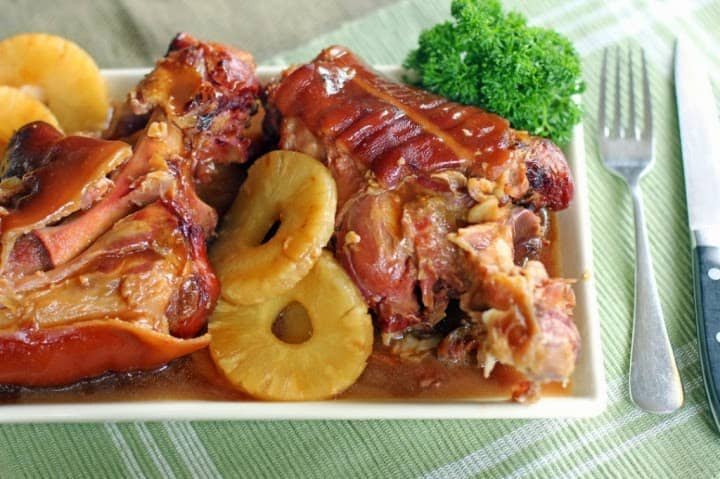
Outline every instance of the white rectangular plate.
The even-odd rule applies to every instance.
[[[74,422],[154,420],[312,419],[409,419],[586,417],[600,414],[605,409],[605,386],[599,325],[592,268],[590,222],[582,124],[573,131],[573,140],[565,151],[575,179],[575,196],[570,208],[558,214],[560,246],[560,265],[563,276],[578,279],[575,288],[577,303],[575,318],[582,340],[580,359],[572,379],[572,394],[568,396],[543,398],[534,404],[526,405],[507,402],[481,402],[470,399],[440,401],[384,400],[368,401],[334,400],[318,402],[228,402],[185,400],[101,403],[0,405],[0,422]],[[122,100],[130,89],[147,73],[148,69],[112,69],[102,71],[108,82],[111,99]],[[282,69],[278,67],[260,67],[257,72],[263,82],[279,74]],[[403,71],[397,66],[379,66],[378,70],[391,78],[400,79]]]

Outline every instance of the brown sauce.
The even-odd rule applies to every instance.
[[[99,378],[80,382],[68,387],[35,389],[6,387],[0,390],[0,404],[94,403],[105,402],[128,402],[162,400],[249,401],[253,399],[233,388],[214,365],[207,349],[170,363],[165,367],[155,371],[121,374],[109,374]],[[511,398],[511,387],[521,379],[518,373],[509,368],[498,365],[486,380],[479,369],[467,367],[449,368],[430,356],[421,361],[401,360],[391,355],[379,345],[371,356],[366,369],[358,381],[336,399],[343,400],[455,400],[468,399],[488,401],[507,400]],[[551,383],[543,386],[541,395],[545,397],[567,395],[572,391],[571,385],[564,388],[558,383]]]
[[[162,400],[248,401],[253,399],[235,389],[216,368],[206,349],[175,361],[156,371],[121,374],[110,374],[63,388],[36,389],[0,387],[0,404],[124,402]],[[376,339],[374,351],[364,372],[356,383],[336,399],[359,400],[457,400],[466,399],[490,401],[511,399],[512,387],[523,378],[511,368],[497,365],[488,379],[483,377],[482,370],[475,367],[449,367],[431,356],[418,360],[401,359],[391,353]],[[553,215],[550,215],[549,245],[542,250],[541,259],[553,276],[560,274],[556,259],[558,250],[557,231]],[[543,385],[541,396],[563,396],[572,393],[572,383],[564,387],[558,383]]]

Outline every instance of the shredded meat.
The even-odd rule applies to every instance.
[[[260,89],[250,54],[217,44],[200,42],[182,33],[172,41],[168,53],[116,109],[104,138],[65,136],[44,122],[25,126],[11,139],[0,191],[0,382],[37,386],[63,384],[105,372],[152,368],[207,345],[208,337],[202,334],[219,293],[219,285],[206,256],[206,240],[214,234],[219,209],[226,208],[241,178],[237,165],[248,161],[255,144],[244,132],[257,106]]]
[[[460,105],[429,93],[392,82],[374,73],[343,47],[330,47],[309,63],[288,70],[266,90],[265,132],[276,137],[279,147],[304,152],[325,162],[337,182],[339,203],[336,224],[335,254],[368,300],[385,341],[432,336],[438,337],[437,355],[451,363],[477,362],[488,374],[497,360],[525,373],[531,383],[567,379],[575,366],[580,341],[572,317],[574,295],[566,281],[547,277],[543,264],[532,260],[543,245],[543,211],[566,208],[573,194],[573,183],[563,153],[551,142],[513,130],[505,119],[474,107]],[[446,312],[451,301],[460,301],[462,317],[447,321]],[[539,388],[524,385],[523,399]]]

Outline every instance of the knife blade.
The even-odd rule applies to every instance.
[[[688,39],[677,39],[675,53],[675,83],[685,180],[689,226],[692,243],[693,275],[696,321],[703,376],[710,409],[717,429],[720,430],[720,143],[720,121],[708,73],[698,52]]]

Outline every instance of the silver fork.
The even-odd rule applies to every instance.
[[[599,143],[601,156],[607,169],[624,179],[631,191],[635,223],[636,258],[634,312],[629,386],[631,399],[639,407],[647,411],[657,413],[670,413],[683,405],[683,391],[672,349],[668,337],[653,272],[639,181],[651,167],[654,160],[653,145],[651,99],[644,51],[641,51],[642,67],[642,88],[643,126],[639,127],[636,115],[633,73],[632,50],[628,54],[628,119],[629,131],[623,128],[621,109],[621,91],[620,72],[621,52],[618,46],[615,75],[614,115],[611,128],[606,123],[606,101],[608,50],[604,50],[600,84],[599,113]]]

